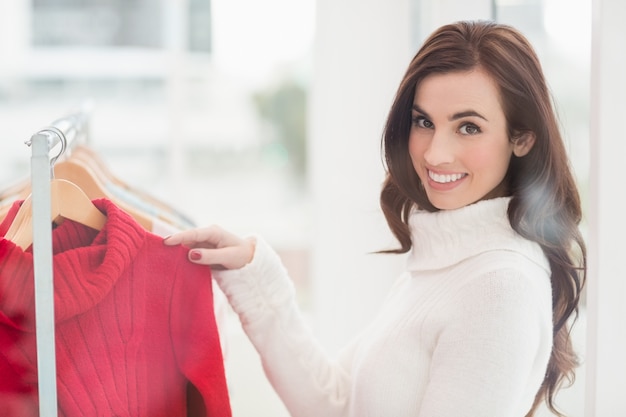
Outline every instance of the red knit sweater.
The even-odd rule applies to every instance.
[[[164,246],[161,238],[145,231],[129,216],[107,200],[97,200],[93,202],[108,217],[105,227],[98,232],[71,221],[65,221],[53,230],[58,412],[60,417],[81,416],[169,417],[190,415],[231,416],[220,343],[213,310],[210,272],[207,268],[187,262],[185,248]],[[11,242],[0,237],[0,417],[27,417],[38,416],[37,376],[34,305],[33,258],[31,250],[23,251]],[[0,227],[0,236],[4,236],[18,208],[17,202]],[[204,411],[188,406],[189,398],[202,399]]]

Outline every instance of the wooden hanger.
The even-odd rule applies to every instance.
[[[0,193],[0,222],[3,221],[13,204],[17,200],[25,200],[30,193],[30,183],[29,179],[22,179],[15,183],[4,189]]]
[[[124,211],[131,215],[144,229],[151,231],[153,224],[152,216],[143,212],[129,203],[121,200],[107,189],[107,185],[114,177],[110,177],[105,171],[101,171],[102,166],[100,161],[91,160],[86,162],[86,156],[78,157],[81,152],[77,152],[75,157],[74,153],[68,158],[54,164],[54,177],[60,179],[64,179],[74,184],[82,190],[90,200],[101,198],[106,198],[112,201]],[[30,194],[31,190],[29,182],[25,182],[21,190],[15,189],[19,193],[16,198],[22,200],[26,203],[26,199]],[[6,216],[12,204],[5,204],[0,207],[0,221]]]
[[[176,226],[186,222],[180,218],[185,217],[179,214],[175,208],[161,200],[123,181],[112,173],[97,153],[85,145],[78,145],[73,150],[69,159],[82,161],[93,168],[93,172],[105,183],[118,187],[130,193],[135,197],[144,203],[154,208],[159,214],[159,219]]]
[[[89,165],[78,159],[73,158],[69,158],[54,165],[54,178],[65,179],[77,185],[91,200],[101,198],[105,198],[110,200],[115,203],[118,207],[130,215],[146,230],[151,231],[153,224],[152,217],[129,204],[119,199],[110,192],[94,170]]]
[[[94,151],[85,145],[76,145],[68,159],[74,161],[84,162],[92,171],[102,184],[106,184],[107,189],[113,187],[133,196],[132,200],[125,200],[122,194],[114,193],[119,202],[121,199],[125,204],[133,206],[136,211],[141,212],[146,212],[146,206],[151,208],[147,215],[152,218],[156,218],[173,226],[183,229],[189,227],[190,221],[183,215],[178,212],[174,207],[135,187],[123,181],[109,170],[102,158]]]
[[[99,155],[93,150],[85,145],[79,144],[72,151],[70,159],[82,161],[84,162],[92,168],[94,173],[104,182],[111,183],[127,188],[130,188],[127,184],[121,180],[110,171],[105,163]]]
[[[29,178],[23,178],[6,187],[0,191],[0,202],[7,200],[14,200],[24,193],[24,190],[28,188],[30,184]],[[25,199],[29,193],[28,193],[20,199]]]
[[[101,230],[107,220],[105,215],[97,209],[97,208],[80,188],[71,182],[63,179],[53,179],[50,184],[51,198],[51,222],[60,223],[63,219],[67,219],[75,221],[96,230]],[[31,245],[33,240],[32,221],[32,194],[23,202],[5,236],[5,238],[11,241],[24,250],[25,250]]]

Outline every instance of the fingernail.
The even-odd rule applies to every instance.
[[[200,260],[202,256],[200,252],[198,251],[191,251],[189,257],[190,255],[190,259],[195,261]]]

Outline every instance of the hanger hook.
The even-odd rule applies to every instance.
[[[43,133],[45,132],[54,134],[58,137],[61,145],[61,148],[57,155],[56,155],[50,159],[50,164],[51,178],[54,178],[54,166],[59,157],[64,154],[67,148],[67,140],[63,132],[59,129],[53,126],[49,126],[41,130],[39,133]]]

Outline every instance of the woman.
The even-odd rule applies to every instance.
[[[267,376],[292,416],[455,416],[532,416],[544,399],[556,415],[554,396],[563,382],[572,379],[576,361],[569,334],[586,274],[585,246],[578,229],[582,209],[540,64],[529,42],[513,28],[491,22],[460,22],[440,27],[426,41],[411,62],[401,82],[387,120],[383,138],[387,175],[381,194],[381,206],[400,247],[387,253],[409,253],[406,272],[398,278],[374,322],[334,361],[327,358],[305,326],[296,306],[292,286],[278,257],[260,236],[242,239],[216,226],[183,232],[167,238],[164,243],[190,245],[190,261],[213,266],[213,275],[239,316],[244,330],[261,356]]]

